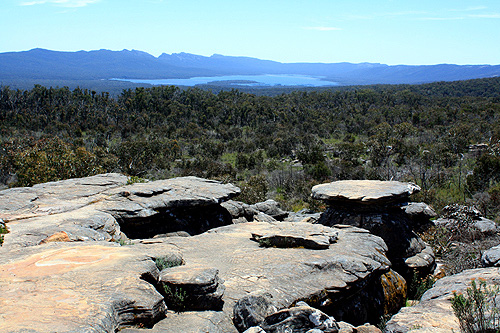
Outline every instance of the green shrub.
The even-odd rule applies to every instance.
[[[143,183],[147,182],[147,179],[136,176],[130,176],[127,181],[127,185],[130,185],[136,183]]]
[[[2,235],[8,233],[8,231],[1,223],[0,225],[0,246],[2,246],[4,241],[4,235]]]
[[[159,257],[154,260],[156,265],[160,271],[164,269],[182,265],[184,261],[180,258],[168,256],[163,256],[165,257]]]
[[[453,310],[459,321],[461,331],[465,333],[496,333],[500,332],[500,304],[497,304],[497,299],[500,290],[498,286],[488,287],[484,280],[479,280],[479,285],[472,279],[470,288],[468,287],[465,294],[454,292],[453,297],[451,300]]]
[[[415,272],[411,281],[411,282],[408,287],[408,294],[410,299],[417,300],[419,301],[427,290],[431,289],[436,281],[434,277],[430,276],[424,277],[419,277],[417,273]]]
[[[167,304],[168,308],[173,310],[177,312],[181,312],[186,310],[186,304],[187,292],[180,287],[176,286],[170,286],[165,284],[163,287],[165,294],[165,303]]]

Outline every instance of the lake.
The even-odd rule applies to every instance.
[[[140,83],[158,85],[195,86],[201,84],[232,85],[249,86],[255,86],[259,87],[266,86],[301,86],[312,87],[333,86],[337,86],[338,82],[327,81],[322,77],[302,75],[289,75],[281,74],[275,75],[268,74],[264,75],[235,75],[208,77],[194,77],[186,79],[156,79],[152,80],[140,79],[114,79],[112,80],[126,81],[136,83]]]

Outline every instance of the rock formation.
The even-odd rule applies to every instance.
[[[366,229],[383,238],[388,247],[388,256],[392,263],[394,269],[404,276],[408,281],[416,273],[424,277],[433,270],[435,265],[433,250],[420,239],[414,231],[429,223],[429,219],[435,216],[434,210],[424,204],[408,203],[410,195],[419,191],[419,187],[413,184],[390,181],[362,180],[344,180],[315,186],[312,190],[312,198],[322,200],[328,205],[327,210],[322,214],[317,223],[329,226],[334,226],[338,224],[350,225]]]
[[[0,328],[12,332],[114,332],[118,329],[128,332],[142,332],[144,327],[153,327],[146,332],[174,331],[181,332],[237,332],[233,318],[234,308],[238,301],[261,290],[269,294],[278,313],[306,313],[320,319],[316,328],[330,329],[335,326],[325,324],[330,317],[358,325],[368,321],[375,322],[382,315],[396,311],[404,302],[406,291],[404,280],[390,268],[391,264],[386,255],[387,247],[383,240],[365,230],[351,226],[323,226],[300,222],[278,222],[275,218],[285,218],[281,212],[270,208],[271,202],[255,206],[254,222],[233,224],[234,214],[219,204],[239,194],[239,189],[229,184],[189,177],[144,183],[127,184],[128,178],[117,173],[37,185],[30,188],[16,188],[0,192],[0,218],[9,230],[0,253]],[[277,311],[261,315],[269,327],[282,322],[265,320]],[[311,307],[298,311],[300,301],[306,301]],[[184,310],[178,314],[169,309]]]

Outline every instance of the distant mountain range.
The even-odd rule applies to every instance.
[[[418,66],[400,65],[392,66],[376,63],[283,63],[246,57],[225,56],[216,54],[209,57],[185,53],[166,54],[156,57],[144,52],[133,50],[113,51],[107,50],[68,52],[61,52],[42,49],[34,49],[29,51],[0,53],[0,83],[16,80],[27,80],[31,82],[38,80],[105,80],[114,78],[127,79],[156,79],[187,78],[199,76],[278,74],[296,74],[323,77],[327,80],[344,85],[367,84],[412,84],[439,81],[452,81],[500,76],[500,65],[458,65],[446,64]]]

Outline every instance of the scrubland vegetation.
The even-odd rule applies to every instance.
[[[260,96],[235,90],[214,93],[196,88],[184,90],[171,86],[125,90],[116,99],[105,93],[79,89],[35,87],[27,92],[0,87],[0,181],[7,186],[27,186],[48,181],[118,171],[136,177],[152,179],[190,175],[237,183],[243,190],[241,200],[250,203],[272,198],[280,202],[283,208],[296,211],[303,208],[320,209],[309,197],[311,187],[317,183],[343,179],[371,179],[411,181],[421,186],[422,191],[416,199],[425,201],[439,210],[448,203],[471,203],[476,205],[485,216],[498,220],[500,205],[500,78],[418,85],[372,86],[333,90],[299,91],[271,96]]]

